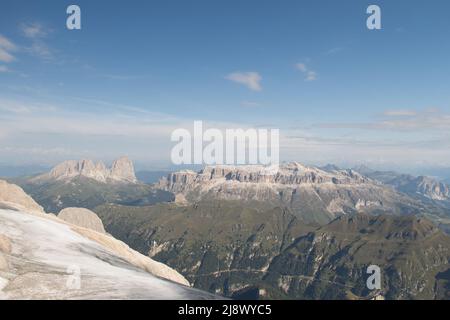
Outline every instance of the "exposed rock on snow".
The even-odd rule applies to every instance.
[[[58,218],[59,218],[67,222],[78,226],[96,231],[101,233],[105,233],[105,229],[101,220],[95,213],[88,209],[82,208],[65,208],[58,213]]]
[[[0,235],[0,272],[2,271],[7,272],[9,269],[9,264],[6,255],[11,253],[11,243],[9,239],[5,236],[1,234]],[[0,282],[0,286],[1,288],[1,284]]]
[[[45,212],[19,187],[0,180],[0,299],[189,299],[216,298],[215,296],[190,288],[187,280],[175,270],[133,250],[124,243],[104,233],[103,225],[95,213],[85,209],[73,208],[59,213],[66,221]]]
[[[1,253],[8,267],[8,272],[4,271],[4,260],[0,274],[0,299],[7,299],[172,299],[213,298],[209,294],[157,277],[165,276],[170,279],[187,285],[186,280],[174,270],[135,252],[123,243],[109,236],[87,229],[69,225],[54,217],[4,209],[0,209]]]

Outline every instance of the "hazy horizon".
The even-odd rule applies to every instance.
[[[105,2],[79,1],[83,19],[82,30],[66,30],[65,23],[67,2],[2,1],[0,20],[0,164],[15,166],[50,166],[67,159],[93,158],[108,162],[123,154],[129,155],[140,168],[170,167],[171,133],[176,128],[192,128],[193,121],[202,120],[207,126],[217,128],[280,128],[280,160],[319,165],[330,163],[346,167],[362,164],[375,168],[405,172],[422,172],[450,168],[449,44],[444,30],[450,25],[447,15],[450,5],[447,1],[436,1],[433,6],[402,1],[377,1],[383,12],[382,30],[369,31],[365,24],[368,1],[324,1],[310,2],[286,1],[283,6],[271,7],[267,1],[233,1],[224,3],[205,1],[186,3],[163,1],[125,5],[120,1],[107,3],[108,15],[104,13]]]
[[[404,166],[400,166],[393,164],[387,164],[383,165],[370,163],[343,163],[339,164],[335,163],[316,163],[295,161],[308,166],[321,167],[329,165],[334,165],[342,169],[353,169],[364,166],[371,170],[386,171],[392,171],[403,174],[408,174],[416,176],[428,176],[443,181],[450,182],[450,167],[426,166],[416,167]],[[50,170],[56,165],[64,161],[71,160],[91,160],[95,162],[102,161],[109,167],[112,163],[114,159],[104,160],[95,157],[93,158],[79,158],[81,159],[72,158],[54,162],[50,164],[11,164],[0,162],[0,177],[13,178],[24,176],[33,175],[46,172]],[[163,163],[148,163],[137,161],[133,161],[136,172],[173,172],[186,169],[199,170],[205,165],[175,165],[169,162]],[[283,161],[280,163],[287,163],[293,161]]]

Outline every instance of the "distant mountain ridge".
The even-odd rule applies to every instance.
[[[137,179],[135,173],[133,164],[128,157],[124,156],[114,161],[111,168],[107,168],[104,163],[100,161],[96,163],[91,160],[71,160],[65,161],[57,165],[48,173],[42,174],[32,179],[35,182],[53,180],[69,180],[79,176],[90,178],[99,182],[105,183],[110,182],[133,183],[137,183]]]
[[[8,180],[13,183],[18,184],[40,204],[48,212],[58,212],[62,209],[69,207],[80,207],[91,209],[104,203],[116,203],[140,206],[175,200],[173,194],[167,191],[159,190],[152,186],[136,180],[133,162],[128,157],[121,157],[113,162],[112,166],[108,169],[102,162],[95,163],[91,160],[72,160],[66,161],[56,166],[49,172],[33,177],[22,177]]]
[[[350,214],[361,212],[380,214],[418,214],[427,212],[422,203],[385,185],[381,182],[361,174],[354,170],[337,170],[329,165],[329,172],[317,167],[305,166],[296,162],[286,164],[282,164],[277,172],[269,175],[263,166],[208,166],[197,172],[186,170],[169,174],[166,178],[161,179],[156,187],[184,197],[187,201],[194,202],[204,199],[250,201],[260,201],[275,206],[288,207],[299,217],[307,223],[315,223],[324,224],[343,214]]]
[[[393,187],[399,191],[415,197],[420,196],[433,200],[440,201],[450,201],[450,186],[446,183],[430,177],[424,176],[415,176],[407,174],[403,174],[392,171],[383,171],[373,170],[364,166],[360,166],[353,169],[371,178]]]

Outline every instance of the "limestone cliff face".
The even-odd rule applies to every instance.
[[[375,182],[368,178],[352,170],[341,170],[330,173],[317,168],[304,166],[295,162],[280,166],[279,170],[273,173],[268,174],[264,166],[207,166],[198,173],[188,170],[172,173],[167,178],[160,180],[160,186],[166,189],[176,192],[183,192],[194,188],[199,185],[212,185],[226,182],[233,183],[237,186],[241,183],[250,183],[254,184],[267,185],[290,186],[312,184],[317,185],[336,184],[356,185]]]
[[[193,202],[208,199],[251,201],[261,201],[280,206],[292,208],[300,216],[311,222],[326,223],[337,216],[348,213],[378,211],[388,213],[399,213],[406,208],[412,212],[417,212],[420,208],[412,199],[395,191],[379,182],[371,179],[353,170],[339,170],[325,171],[315,167],[309,167],[295,162],[281,165],[277,171],[271,171],[262,166],[209,166],[198,172],[190,171],[181,171],[170,174],[159,182],[157,187],[177,194],[181,194],[189,201]]]
[[[131,160],[126,157],[121,157],[113,162],[109,177],[114,180],[123,181],[136,182],[137,180],[135,174],[133,163],[132,164]]]
[[[110,182],[137,183],[133,163],[126,157],[121,157],[113,162],[111,169],[109,169],[101,162],[94,163],[92,160],[69,160],[57,165],[48,173],[39,176],[33,179],[34,182],[50,180],[65,180],[80,176],[87,177],[103,183]]]

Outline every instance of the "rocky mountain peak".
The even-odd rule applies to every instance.
[[[127,157],[121,157],[113,162],[111,169],[107,168],[104,163],[100,161],[96,163],[89,159],[75,160],[71,160],[65,161],[57,165],[48,173],[39,176],[33,179],[33,181],[60,180],[66,180],[81,176],[86,177],[105,183],[109,181],[131,183],[136,183],[137,181],[134,170],[133,162]]]
[[[438,181],[429,177],[421,176],[417,178],[417,192],[418,192],[433,200],[450,200],[450,189],[448,185],[444,183]]]
[[[110,178],[112,179],[123,180],[135,183],[137,180],[135,174],[134,167],[132,161],[127,157],[125,156],[118,159],[113,162],[110,174]]]

